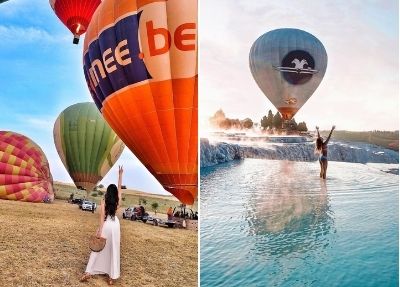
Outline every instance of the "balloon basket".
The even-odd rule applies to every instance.
[[[74,35],[73,42],[73,44],[78,44],[79,42],[80,36],[78,35]]]

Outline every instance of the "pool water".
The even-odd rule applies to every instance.
[[[236,161],[201,170],[201,241],[200,278],[201,286],[398,286],[399,282],[398,264],[399,260],[398,239],[398,204],[399,176],[383,172],[378,168],[356,163],[329,162],[327,181],[319,179],[319,162],[296,162],[272,160],[246,159],[242,161]]]

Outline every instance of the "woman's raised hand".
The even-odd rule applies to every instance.
[[[122,176],[123,172],[123,165],[119,166],[118,173],[119,171],[119,176]]]
[[[316,126],[316,130],[319,130],[319,128],[320,127]]]

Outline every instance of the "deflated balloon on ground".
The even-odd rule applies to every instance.
[[[32,202],[48,202],[54,200],[53,182],[47,158],[39,146],[26,136],[10,131],[0,131],[0,199],[18,200]]]

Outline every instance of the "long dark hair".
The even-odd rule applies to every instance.
[[[318,137],[316,141],[316,150],[317,152],[321,152],[322,151],[323,141],[322,137]]]
[[[110,184],[107,188],[107,190],[105,196],[105,221],[107,217],[109,214],[111,218],[114,219],[119,201],[118,193],[118,189],[116,185],[114,184]]]

